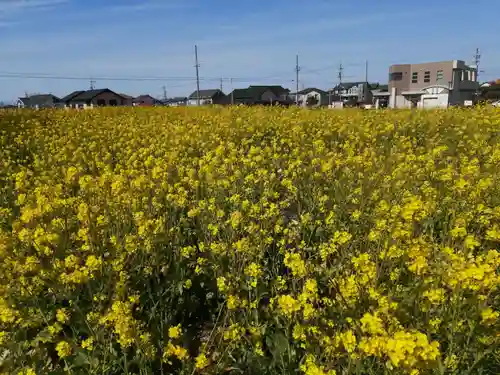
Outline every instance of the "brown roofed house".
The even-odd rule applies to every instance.
[[[83,91],[76,91],[68,95],[61,100],[67,105],[71,107],[79,108],[87,106],[120,106],[127,105],[127,99],[121,95],[109,89],[105,88],[106,89],[98,89]]]

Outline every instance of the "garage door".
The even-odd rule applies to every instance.
[[[435,97],[429,97],[423,98],[423,108],[435,108],[440,106],[440,101],[438,97],[437,96]]]

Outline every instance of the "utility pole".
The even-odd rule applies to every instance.
[[[297,53],[296,58],[296,69],[295,67],[296,75],[296,104],[298,107],[298,101],[299,83],[299,74],[300,70],[299,63],[299,57]]]
[[[476,100],[478,100],[480,92],[479,87],[479,75],[480,71],[479,69],[481,56],[479,48],[476,48],[476,51],[474,57],[474,62],[476,69],[476,74],[475,81],[477,82],[476,95]]]
[[[368,60],[366,60],[365,65],[365,80],[367,84],[368,82]]]
[[[164,85],[162,86],[163,94],[163,99],[166,100],[167,100],[167,93],[166,86]]]
[[[339,95],[339,99],[343,104],[342,91],[342,84],[343,70],[343,66],[341,62],[339,65],[338,77],[339,81],[339,91],[338,89]]]
[[[95,88],[94,84],[96,83],[94,79],[93,81],[91,78],[90,83],[90,90],[94,90],[94,86]]]
[[[233,78],[230,79],[231,91],[231,105],[234,105],[234,91],[233,82]]]
[[[197,105],[200,106],[200,94],[199,75],[199,66],[200,66],[198,62],[198,54],[197,45],[195,45],[195,62],[196,74],[197,92]]]
[[[220,90],[223,91],[223,78],[220,78]]]

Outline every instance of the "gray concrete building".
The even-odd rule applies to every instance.
[[[390,66],[389,71],[389,90],[390,96],[389,107],[396,108],[426,108],[447,107],[450,105],[465,105],[473,100],[478,87],[476,67],[467,65],[463,60],[452,60],[448,61],[413,64],[399,64]]]

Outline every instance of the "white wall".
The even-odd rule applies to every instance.
[[[421,96],[421,99],[419,103],[419,107],[422,108],[426,109],[433,108],[447,108],[448,106],[448,101],[449,97],[448,93],[444,93],[440,94],[425,94]]]
[[[200,105],[204,105],[211,104],[211,99],[201,99],[200,97]],[[189,99],[188,101],[188,105],[194,106],[198,105],[197,103],[197,99]]]

